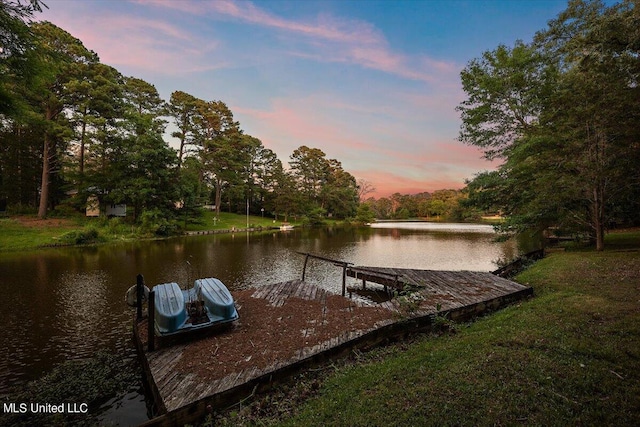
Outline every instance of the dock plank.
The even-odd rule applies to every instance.
[[[217,362],[226,350],[217,337],[161,348],[151,353],[143,349],[144,337],[139,332],[135,335],[148,378],[160,401],[155,405],[167,413],[149,421],[146,425],[168,425],[191,422],[203,415],[207,405],[230,404],[250,394],[258,384],[268,384],[274,379],[289,375],[298,367],[319,362],[352,348],[375,345],[387,338],[388,334],[403,334],[407,332],[404,320],[415,319],[415,325],[429,326],[436,312],[436,307],[457,315],[474,314],[486,309],[488,300],[496,307],[515,298],[522,298],[532,293],[531,288],[486,272],[441,271],[394,268],[362,267],[367,269],[368,279],[375,278],[377,273],[398,274],[399,286],[409,285],[423,296],[423,303],[411,313],[404,312],[397,300],[389,300],[379,304],[346,298],[331,294],[327,290],[299,280],[294,280],[267,285],[248,290],[239,307],[241,326],[244,314],[268,306],[281,330],[260,331],[238,327],[226,333],[253,346],[250,353],[236,355],[236,366],[223,367]],[[207,351],[206,362],[212,374],[204,377],[191,369],[192,347],[198,345],[210,345],[215,351]],[[297,346],[289,355],[277,353],[281,335]],[[381,313],[366,323],[358,323],[361,309],[369,313]],[[284,314],[292,304],[313,304],[307,308],[295,311],[295,315]],[[273,354],[265,365],[256,364],[257,355]],[[292,330],[288,323],[296,320],[304,326],[303,330]],[[333,336],[319,337],[324,329],[337,331]],[[307,319],[301,322],[300,315]]]

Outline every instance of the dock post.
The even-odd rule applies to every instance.
[[[136,313],[137,320],[142,320],[142,303],[144,288],[144,279],[142,274],[138,274],[136,278],[136,307],[137,315]]]
[[[305,277],[307,264],[310,254],[307,253],[305,257],[304,265],[303,267],[302,280],[304,283]]]
[[[342,283],[342,296],[345,297],[346,293],[346,275],[347,263],[343,263]]]
[[[149,311],[148,316],[148,351],[151,352],[155,350],[154,336],[155,322],[155,291],[152,289],[149,294],[148,311]]]

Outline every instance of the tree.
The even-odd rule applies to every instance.
[[[534,127],[543,108],[544,99],[550,94],[555,83],[555,70],[546,63],[545,58],[535,47],[517,41],[512,49],[502,44],[494,50],[483,53],[481,60],[473,59],[461,73],[462,86],[469,97],[456,108],[461,113],[462,123],[459,138],[461,142],[483,148],[486,159],[503,158],[508,157],[508,150]]]
[[[121,132],[113,139],[109,152],[109,167],[107,172],[111,178],[101,190],[108,193],[107,199],[113,203],[127,203],[133,205],[134,213],[134,220],[138,220],[146,211],[153,217],[162,216],[166,218],[171,216],[179,196],[178,192],[179,182],[175,168],[177,158],[175,153],[162,138],[165,123],[161,116],[164,111],[164,104],[155,87],[141,79],[128,77],[124,79],[123,91],[124,113]]]
[[[271,194],[269,207],[271,206],[276,217],[279,213],[284,216],[284,221],[288,221],[289,216],[301,214],[303,212],[302,205],[302,195],[297,190],[296,185],[296,181],[292,174],[287,172],[282,168],[276,169],[276,184]]]
[[[79,182],[81,188],[84,178],[87,148],[94,142],[100,143],[99,133],[105,131],[106,126],[115,126],[115,120],[122,116],[122,98],[123,78],[117,70],[109,66],[95,62],[78,65],[82,73],[79,78],[69,82],[67,86],[71,100],[71,121],[76,131],[76,138],[78,162]]]
[[[630,194],[637,194],[640,183],[637,170],[630,163],[639,161],[637,120],[640,110],[638,62],[639,45],[637,32],[638,12],[633,2],[626,1],[608,8],[598,1],[574,0],[545,30],[538,33],[533,44],[525,45],[518,41],[512,50],[501,46],[493,52],[485,52],[483,61],[473,60],[461,74],[468,99],[459,106],[463,121],[459,140],[483,148],[487,158],[501,158],[505,160],[496,174],[481,174],[470,185],[470,199],[499,202],[499,208],[509,216],[509,224],[519,229],[561,226],[576,230],[588,228],[593,234],[597,250],[603,250],[605,227],[612,218],[608,213],[615,204],[626,203]]]
[[[290,160],[291,171],[304,201],[305,211],[311,211],[319,208],[333,215],[344,218],[355,215],[358,204],[358,190],[355,178],[343,169],[341,163],[335,159],[327,159],[325,153],[320,149],[301,146],[292,153]]]
[[[216,214],[219,215],[221,207],[223,187],[241,182],[238,171],[248,162],[247,156],[248,152],[245,148],[246,140],[241,138],[242,132],[239,127],[239,123],[234,121],[232,112],[223,101],[202,101],[197,103],[197,114],[194,119],[195,140],[201,148],[200,153],[205,179],[213,185],[215,194],[214,201],[216,208]]]
[[[320,194],[321,203],[321,207],[331,214],[341,218],[353,217],[356,213],[358,205],[358,189],[356,179],[349,173],[344,170],[340,162],[334,159],[330,159],[327,163],[327,175]]]
[[[40,180],[42,171],[41,164],[42,135],[44,131],[42,123],[36,121],[32,123],[22,119],[8,122],[5,126],[0,128],[0,201],[6,201],[8,206],[37,206],[39,194]]]
[[[567,199],[583,212],[569,211],[575,224],[588,226],[595,236],[597,250],[603,250],[605,229],[609,218],[608,209],[630,189],[639,185],[637,169],[629,164],[629,159],[639,160],[637,121],[640,116],[640,97],[638,59],[640,49],[636,27],[628,27],[635,16],[635,24],[639,24],[639,14],[634,3],[626,2],[607,8],[600,2],[571,1],[566,10],[550,23],[548,30],[536,34],[536,42],[564,69],[558,90],[550,100],[552,104],[545,114],[544,129],[552,137],[562,142],[559,147],[560,155],[568,162],[566,170],[573,178],[573,197]]]
[[[27,91],[26,95],[30,101],[34,112],[44,125],[42,160],[42,172],[38,215],[41,219],[46,216],[49,204],[50,186],[52,172],[64,144],[70,135],[70,129],[63,113],[73,103],[68,88],[70,83],[80,78],[83,65],[98,61],[97,55],[84,47],[82,42],[63,30],[48,22],[33,23],[31,28],[37,38],[37,52],[42,65],[35,83]]]
[[[364,201],[366,195],[376,191],[376,189],[371,182],[365,179],[358,179],[357,181],[358,193],[358,198],[360,202]]]
[[[327,177],[328,165],[325,153],[321,150],[316,148],[310,148],[306,146],[301,146],[292,153],[289,164],[293,175],[297,182],[298,188],[304,197],[308,208],[321,205],[320,194]]]
[[[40,0],[31,0],[27,2],[5,0],[0,3],[0,60],[0,109],[0,116],[8,114],[16,114],[18,99],[13,88],[17,85],[31,79],[36,67],[31,54],[34,49],[34,42],[33,35],[28,27],[28,23],[35,13],[42,11],[42,6],[46,6]]]
[[[367,203],[361,203],[358,207],[355,219],[358,222],[365,224],[373,222],[375,219],[375,214],[371,207],[371,205]]]
[[[172,136],[179,139],[178,160],[178,168],[180,168],[183,160],[183,157],[187,150],[187,146],[195,144],[194,129],[194,118],[197,113],[198,103],[204,102],[189,94],[181,91],[174,91],[171,95],[168,107],[168,111],[170,115],[174,120],[175,124],[178,128],[178,131],[173,132]]]

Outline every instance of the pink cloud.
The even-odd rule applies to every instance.
[[[240,21],[293,33],[313,38],[344,42],[367,43],[376,43],[383,39],[379,32],[370,24],[353,20],[343,20],[324,14],[319,15],[314,22],[300,22],[285,19],[257,7],[253,2],[247,1],[238,2],[229,0],[220,0],[205,2],[201,2],[158,0],[139,0],[138,3],[177,10],[185,13],[198,14],[212,13],[221,16],[225,16]]]
[[[267,110],[250,109],[232,106],[242,124],[248,124],[247,132],[259,136],[265,145],[275,151],[285,164],[293,150],[301,145],[321,148],[329,158],[336,158],[342,162],[344,168],[357,178],[368,179],[376,188],[376,197],[387,196],[395,192],[410,194],[447,188],[463,188],[465,178],[471,178],[480,170],[493,169],[496,165],[486,162],[477,148],[464,145],[451,139],[445,141],[425,140],[426,136],[392,128],[385,129],[390,136],[396,136],[398,142],[395,146],[383,145],[368,135],[369,128],[358,129],[356,125],[346,129],[335,121],[335,116],[327,115],[328,110],[339,116],[353,112],[380,114],[380,108],[354,105],[317,95],[299,99],[279,99]],[[379,135],[380,131],[373,128],[373,133]]]
[[[278,153],[280,158],[285,162],[294,149],[304,145],[321,148],[329,158],[337,158],[344,157],[345,151],[366,150],[370,149],[369,144],[365,143],[357,133],[350,129],[343,129],[322,113],[326,110],[332,109],[331,104],[326,104],[321,98],[314,96],[292,100],[288,99],[281,99],[273,100],[270,110],[263,110],[251,109],[239,106],[232,107],[239,117],[244,116],[240,123],[249,123],[251,128],[248,133],[255,132],[267,147],[272,149]]]
[[[253,2],[247,1],[238,2],[227,0],[203,2],[149,0],[138,3],[153,6],[166,8],[196,15],[207,14],[209,18],[225,17],[250,24],[275,29],[283,33],[293,35],[295,42],[306,41],[305,49],[288,52],[295,56],[308,58],[321,62],[343,62],[356,64],[366,68],[378,70],[408,79],[434,83],[440,80],[439,75],[450,72],[456,66],[448,62],[435,60],[424,56],[416,58],[393,52],[383,34],[368,22],[344,19],[327,14],[320,14],[314,19],[296,21],[283,18],[258,7]]]
[[[380,71],[407,79],[441,84],[444,76],[453,69],[455,65],[423,56],[414,57],[393,51],[382,33],[370,23],[323,14],[304,20],[293,20],[280,17],[261,8],[249,1],[236,2],[227,0],[203,1],[139,0],[132,2],[144,7],[170,10],[193,16],[214,19],[229,19],[253,25],[274,29],[285,35],[290,35],[290,41],[305,46],[288,50],[288,54],[311,59],[321,62],[342,62]],[[66,28],[74,28],[76,36],[87,42],[106,62],[115,65],[126,65],[142,69],[155,68],[166,74],[177,74],[177,64],[189,64],[186,71],[209,69],[204,64],[204,53],[217,47],[217,43],[201,39],[194,30],[183,30],[166,20],[128,17],[114,14],[101,15],[96,21],[78,20],[75,15],[57,16]],[[53,11],[46,11],[46,15],[57,14]],[[197,51],[188,46],[198,46]]]
[[[79,20],[69,9],[54,9],[43,13],[43,19],[47,19],[69,32],[84,43],[86,47],[96,52],[104,63],[118,67],[122,66],[169,75],[195,71],[209,70],[222,67],[220,65],[212,66],[208,64],[207,55],[218,46],[217,41],[201,40],[191,32],[160,19],[149,19],[102,11],[99,18]]]

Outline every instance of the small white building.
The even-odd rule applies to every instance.
[[[106,215],[109,217],[126,217],[126,204],[111,204],[106,206]]]
[[[86,217],[97,217],[101,215],[99,201],[96,196],[93,195],[88,197],[86,207]],[[106,206],[106,216],[111,217],[126,217],[126,204],[111,204]]]

